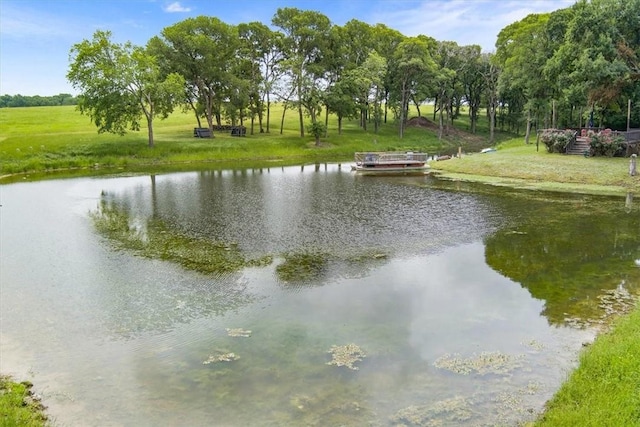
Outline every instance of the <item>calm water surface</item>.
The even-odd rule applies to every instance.
[[[634,200],[543,194],[437,181],[428,177],[358,177],[334,164],[306,167],[67,180],[13,184],[1,186],[1,371],[33,381],[58,426],[123,426],[442,425],[512,425],[534,418],[574,365],[577,353],[606,313],[600,305],[603,296],[628,291],[634,295],[640,283],[640,209]],[[162,224],[162,232],[201,241],[221,241],[250,260],[270,256],[274,262],[223,273],[201,273],[180,260],[144,256],[118,246],[113,237],[98,232],[93,218],[107,208],[123,217],[139,240],[151,239],[152,224]],[[282,275],[279,267],[299,254],[322,258],[321,267],[300,278]],[[352,367],[330,365],[332,346],[357,345],[366,355]],[[232,353],[238,360],[202,363]],[[241,328],[248,336],[230,336],[228,329]]]

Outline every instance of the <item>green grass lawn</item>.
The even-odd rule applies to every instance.
[[[73,106],[50,107],[12,108],[0,109],[0,166],[2,175],[75,168],[116,167],[134,168],[143,166],[187,163],[236,161],[240,159],[255,161],[277,160],[298,163],[321,161],[352,160],[354,151],[420,150],[433,154],[457,150],[457,140],[439,141],[434,131],[421,128],[408,128],[403,139],[397,137],[398,129],[396,123],[389,123],[381,127],[379,133],[374,133],[372,124],[365,132],[356,121],[344,121],[342,133],[338,134],[336,117],[330,116],[328,135],[322,139],[321,147],[316,147],[312,136],[300,137],[298,120],[296,111],[288,110],[281,130],[282,106],[277,104],[272,110],[269,133],[259,133],[256,122],[255,134],[251,135],[249,128],[246,137],[233,137],[227,132],[216,132],[214,139],[193,138],[193,130],[197,123],[192,113],[176,112],[165,120],[155,120],[155,148],[148,148],[146,132],[130,132],[126,135],[99,134],[89,118],[80,114]]]
[[[0,109],[0,174],[5,181],[17,178],[11,174],[38,173],[60,170],[80,170],[88,174],[108,173],[115,168],[133,171],[193,169],[207,167],[258,166],[262,163],[297,164],[315,162],[352,161],[355,151],[422,151],[434,155],[457,153],[459,145],[465,153],[476,153],[488,145],[486,118],[482,115],[477,136],[466,133],[468,117],[465,111],[455,123],[458,129],[440,141],[434,128],[408,127],[402,140],[398,136],[398,126],[392,118],[375,133],[371,124],[367,130],[360,128],[356,120],[344,120],[342,133],[338,134],[336,117],[330,116],[328,134],[317,148],[311,136],[300,137],[297,112],[287,109],[281,130],[282,106],[277,104],[272,109],[269,133],[259,133],[257,126],[252,136],[249,129],[246,137],[233,137],[227,132],[217,132],[214,139],[193,138],[193,128],[198,125],[192,113],[176,112],[166,119],[155,121],[155,148],[148,148],[146,132],[130,132],[126,135],[99,134],[89,118],[80,114],[74,106],[14,108]],[[588,158],[547,153],[544,147],[523,143],[523,138],[498,132],[498,152],[489,154],[464,155],[462,159],[431,163],[432,168],[454,179],[478,180],[495,184],[562,191],[580,191],[611,194],[640,190],[640,177],[631,178],[628,174],[628,158]],[[428,105],[420,111],[431,120],[433,110]]]
[[[30,390],[32,385],[27,382],[18,383],[5,376],[0,375],[0,426],[5,427],[41,427],[47,425],[47,418],[44,413],[44,409],[37,398],[34,397]]]
[[[453,179],[473,180],[498,185],[506,185],[514,187],[554,191],[583,192],[593,194],[625,194],[629,192],[640,193],[640,173],[635,176],[629,176],[629,158],[588,157],[547,153],[543,145],[536,147],[536,143],[525,145],[522,138],[515,138],[501,144],[496,152],[483,154],[464,155],[461,159],[455,159],[432,163],[431,167],[441,172],[443,176]]]

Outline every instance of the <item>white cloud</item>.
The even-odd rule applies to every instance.
[[[191,8],[183,6],[180,2],[174,2],[164,7],[164,11],[168,13],[181,13],[190,12]]]
[[[576,0],[557,0],[553,1],[535,0],[525,1],[467,0],[423,0],[419,1],[409,1],[379,2],[379,8],[376,15],[370,17],[376,22],[383,22],[391,28],[397,29],[406,36],[426,35],[434,38],[439,41],[455,41],[461,45],[477,44],[481,46],[484,51],[493,51],[499,31],[511,23],[518,21],[532,13],[543,13],[571,6]]]

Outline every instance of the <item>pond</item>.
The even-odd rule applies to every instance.
[[[295,167],[72,179],[7,184],[0,187],[2,355],[0,372],[31,380],[58,425],[142,426],[207,425],[244,426],[348,425],[352,426],[511,425],[534,419],[577,362],[577,354],[611,314],[630,308],[640,285],[640,207],[632,199],[544,193],[437,180],[432,177],[360,177],[336,163]]]

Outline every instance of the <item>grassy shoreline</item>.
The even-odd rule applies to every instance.
[[[244,139],[222,134],[206,140],[192,137],[193,120],[188,114],[176,113],[164,122],[158,122],[156,148],[147,148],[145,134],[131,133],[124,137],[98,134],[87,118],[79,115],[72,107],[34,107],[27,109],[0,109],[0,185],[17,181],[118,173],[169,172],[209,168],[263,167],[319,162],[351,162],[354,151],[419,150],[434,154],[453,154],[461,144],[467,153],[462,158],[430,163],[434,173],[445,179],[474,181],[488,184],[533,190],[583,193],[622,196],[640,193],[640,176],[628,176],[629,158],[587,158],[546,153],[544,146],[526,145],[522,139],[501,135],[497,152],[479,155],[479,149],[488,146],[485,127],[481,129],[485,138],[454,133],[446,142],[439,141],[431,129],[408,128],[404,140],[397,139],[395,126],[389,123],[377,134],[359,129],[356,123],[347,123],[341,135],[330,125],[330,134],[318,148],[311,142],[312,138],[300,138],[294,115],[286,119],[281,134],[279,127],[280,115],[275,111],[270,134],[249,135]],[[602,334],[581,355],[579,366],[549,403],[547,410],[534,425],[541,426],[588,425],[640,425],[640,309],[615,321],[610,331]],[[24,394],[19,384],[1,376],[11,391]],[[32,425],[20,423],[8,412],[10,418],[3,420],[4,425]],[[28,406],[37,419],[43,408]],[[462,120],[455,124],[463,130],[467,123]],[[2,391],[0,398],[11,395]]]
[[[40,427],[48,425],[48,419],[44,409],[46,409],[40,402],[40,398],[31,391],[32,385],[30,382],[17,382],[6,376],[0,374],[0,425],[8,427],[12,426],[29,427]]]

